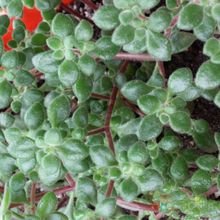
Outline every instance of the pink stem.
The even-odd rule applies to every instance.
[[[90,136],[102,133],[106,131],[106,128],[105,127],[101,127],[103,128],[94,129],[88,132],[87,135],[88,136]]]
[[[114,144],[112,136],[111,131],[108,127],[105,132],[106,134],[106,136],[110,150],[112,151],[113,155],[115,155],[115,151]]]
[[[91,97],[99,99],[106,100],[108,101],[110,98],[111,97],[107,96],[95,93],[93,93],[92,92]]]
[[[159,204],[154,204],[148,205],[143,203],[137,202],[129,202],[125,201],[121,198],[119,198],[121,197],[117,198],[117,205],[121,207],[129,210],[138,211],[144,211],[142,210],[149,211],[158,212],[159,210],[159,206],[160,208]]]
[[[31,189],[31,193],[30,202],[32,207],[31,208],[32,214],[35,214],[35,207],[36,193],[36,183],[32,183]]]
[[[172,33],[173,28],[176,26],[178,21],[179,17],[177,14],[176,17],[175,15],[171,21],[170,25],[166,30],[164,34],[166,37],[170,37]]]
[[[121,52],[119,52],[114,58],[114,59],[119,60],[137,61],[155,61],[158,59],[153,58],[151,55],[147,54],[133,54]]]
[[[117,95],[118,91],[118,89],[115,85],[112,90],[112,92],[109,103],[108,109],[106,115],[105,122],[105,126],[108,127],[109,127],[112,114],[113,110]]]
[[[163,213],[159,213],[154,217],[158,220],[165,217],[165,214]]]
[[[69,173],[67,173],[65,178],[66,178],[67,181],[71,187],[75,188],[76,184],[76,183],[72,177]]]
[[[106,197],[107,198],[111,196],[114,188],[114,180],[110,180],[110,182],[109,182],[107,190],[105,195]]]
[[[126,99],[123,97],[121,97],[124,104],[128,106],[131,110],[137,114],[142,117],[145,116],[145,113],[144,113],[135,105],[131,103]]]
[[[206,197],[208,197],[217,192],[218,192],[218,188],[217,185],[215,185],[211,187],[205,194]]]

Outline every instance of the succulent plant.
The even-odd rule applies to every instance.
[[[146,216],[152,220],[166,216],[170,219],[181,219],[190,220],[203,218],[218,219],[220,215],[220,204],[216,199],[208,197],[219,191],[220,183],[219,165],[220,131],[213,131],[208,122],[202,118],[192,117],[192,108],[198,98],[207,99],[220,108],[220,3],[216,0],[166,0],[165,3],[159,0],[105,0],[101,1],[19,0],[0,0],[0,183],[0,219],[49,220],[87,220],[106,219],[129,220],[142,219]],[[196,71],[185,66],[178,67],[169,75],[164,67],[173,62],[172,57],[189,49],[195,41],[201,41],[203,45],[203,53],[207,58]],[[80,14],[73,5],[82,2],[91,15]],[[185,136],[193,142],[193,146],[187,146],[182,142]]]

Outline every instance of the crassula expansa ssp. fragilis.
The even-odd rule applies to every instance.
[[[217,200],[220,183],[219,166],[220,130],[198,115],[193,112],[199,100],[208,100],[215,109],[220,108],[220,43],[219,39],[220,23],[220,2],[204,0],[165,0],[105,0],[101,1],[81,0],[70,1],[50,0],[0,0],[1,13],[0,18],[0,180],[0,220],[18,219],[31,220],[121,220],[160,219],[164,217],[191,220],[205,218],[218,219],[220,215],[220,205]],[[204,58],[199,64],[193,61],[189,67],[183,58],[180,66],[176,59],[182,55],[192,57],[192,49],[196,44],[203,45],[197,55]]]

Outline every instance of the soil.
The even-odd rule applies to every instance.
[[[188,50],[180,53],[176,54],[173,55],[171,61],[165,63],[165,67],[167,78],[177,69],[179,68],[186,67],[190,68],[192,71],[194,76],[195,76],[197,71],[202,63],[208,60],[208,57],[206,56],[202,53],[204,44],[200,41],[196,40]],[[210,125],[211,129],[215,132],[220,132],[220,108],[217,107],[214,103],[203,98],[199,98],[193,102],[193,110],[191,114],[192,118],[195,119],[203,119],[207,121]],[[188,138],[184,137],[184,141],[189,142]]]
[[[195,76],[197,71],[202,63],[208,60],[208,57],[206,56],[202,53],[204,44],[200,41],[198,40],[194,42],[188,50],[180,53],[176,54],[173,55],[171,61],[165,63],[165,68],[167,77],[168,77],[178,68],[186,67],[191,69],[193,73],[194,77]]]

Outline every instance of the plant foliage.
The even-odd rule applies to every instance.
[[[220,108],[220,11],[220,1],[196,0],[166,0],[164,4],[159,0],[103,0],[103,4],[94,3],[97,1],[82,0],[92,17],[84,16],[74,9],[73,5],[81,1],[40,0],[0,0],[0,183],[0,220],[16,219],[33,220],[88,220],[105,219],[130,220],[141,219],[147,216],[152,220],[167,216],[171,219],[182,219],[191,220],[205,218],[220,219],[220,204],[211,195],[220,189],[219,159],[218,152],[220,148],[220,133],[213,131],[207,121],[191,116],[193,105],[199,97],[207,99]],[[204,42],[203,53],[208,60],[201,64],[197,72],[183,65],[177,68],[168,76],[163,63],[172,64],[174,55],[186,51],[196,40]],[[127,214],[124,209],[137,211],[138,215]],[[190,139],[193,147],[184,143],[184,138]]]

